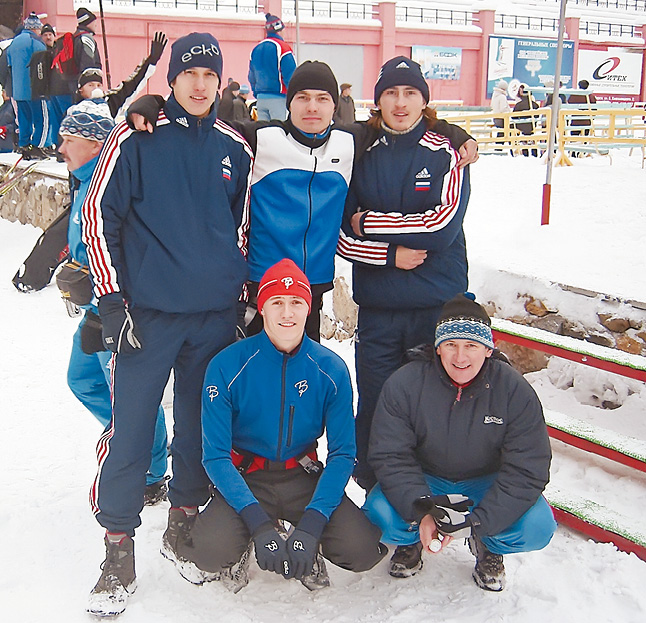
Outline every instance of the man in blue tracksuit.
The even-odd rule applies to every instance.
[[[304,335],[305,320],[310,311],[312,293],[306,275],[290,260],[284,259],[269,269],[262,278],[258,292],[258,307],[265,323],[262,333],[236,343],[214,357],[207,370],[202,394],[203,464],[215,488],[211,502],[197,517],[175,510],[184,527],[165,542],[165,555],[175,562],[181,574],[194,584],[221,578],[234,592],[246,585],[247,547],[253,541],[259,567],[287,578],[297,577],[310,591],[329,585],[319,553],[339,567],[359,572],[373,567],[385,554],[378,531],[343,493],[353,469],[355,449],[351,383],[346,365],[338,356]],[[327,456],[325,468],[316,458],[316,443],[324,431],[327,438]],[[277,532],[276,521],[284,519],[295,527],[286,541]]]
[[[435,112],[428,108],[429,90],[418,63],[400,55],[383,66],[375,88],[375,100],[380,108],[369,122],[379,129],[379,136],[355,168],[347,200],[338,250],[339,254],[353,262],[353,297],[359,307],[356,361],[359,402],[357,417],[357,482],[368,491],[376,481],[366,459],[372,416],[383,382],[404,363],[406,350],[432,339],[435,323],[443,303],[467,288],[467,258],[462,224],[469,196],[469,167],[459,168],[457,153],[446,138],[438,133]]]
[[[268,121],[272,119],[284,120],[287,114],[286,99],[287,89],[291,78],[296,68],[296,60],[291,47],[287,44],[279,33],[284,29],[284,24],[279,17],[266,13],[265,38],[253,48],[250,59],[248,77],[253,93],[256,98],[256,108],[259,120],[264,120]]]
[[[32,99],[30,72],[30,63],[32,55],[36,52],[45,51],[46,47],[39,36],[43,24],[35,13],[31,13],[23,22],[23,30],[13,40],[6,51],[8,65],[11,69],[13,92],[13,97],[16,102],[19,132],[19,152],[27,159],[43,159],[47,157],[41,149],[47,143],[49,128],[47,103],[45,99]]]
[[[60,152],[71,174],[72,203],[68,226],[68,240],[70,259],[74,262],[78,273],[87,275],[89,291],[91,279],[87,266],[88,262],[86,249],[81,238],[81,210],[103,144],[114,124],[110,110],[104,100],[85,100],[69,109],[60,129],[61,141]],[[84,309],[85,313],[74,336],[67,375],[68,386],[81,403],[95,416],[105,429],[109,428],[112,419],[111,380],[110,366],[111,352],[105,349],[101,339],[101,327],[95,300],[74,300],[75,293],[68,291],[72,303]],[[164,478],[167,466],[167,439],[164,412],[160,405],[158,412],[151,462],[146,477],[146,503],[158,502],[166,489]]]
[[[214,104],[222,73],[222,58],[218,41],[208,33],[191,33],[173,43],[167,78],[173,92],[160,113],[155,134],[133,133],[125,123],[117,125],[107,140],[96,169],[83,208],[83,240],[87,248],[106,346],[115,353],[113,379],[113,423],[98,444],[99,471],[90,498],[99,523],[106,528],[106,558],[101,576],[90,597],[89,612],[106,616],[122,613],[135,586],[133,535],[139,525],[144,483],[154,435],[155,414],[172,369],[174,373],[174,435],[172,445],[173,473],[168,496],[173,508],[195,509],[209,498],[209,481],[201,462],[200,395],[205,368],[212,357],[235,339],[236,307],[247,277],[246,250],[252,154],[242,137],[217,120]]]

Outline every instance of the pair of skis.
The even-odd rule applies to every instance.
[[[23,156],[20,156],[16,161],[4,174],[0,180],[0,197],[5,195],[18,185],[18,183],[36,168],[39,162],[32,163],[26,168],[18,171],[17,168],[18,164],[23,160]]]

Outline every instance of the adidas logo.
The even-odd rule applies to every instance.
[[[188,120],[184,117],[180,117],[175,120],[178,124],[188,128],[189,126]]]
[[[431,177],[426,167],[419,171],[416,175],[416,179],[427,179]]]
[[[222,165],[229,167],[231,166],[231,162],[229,156],[227,155],[221,162]]]
[[[410,67],[405,61],[401,61],[396,67],[398,69],[402,68],[406,69],[410,69]]]

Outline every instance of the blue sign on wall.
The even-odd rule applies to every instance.
[[[556,64],[558,41],[553,39],[530,39],[524,38],[491,36],[489,40],[489,47],[487,96],[491,97],[494,85],[502,78],[509,83],[509,93],[513,98],[520,83],[524,83],[531,87],[540,87],[553,86]],[[571,88],[574,63],[574,42],[564,40],[561,71],[561,81],[566,88]]]

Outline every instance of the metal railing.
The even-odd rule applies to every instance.
[[[116,7],[138,7],[145,8],[152,7],[166,9],[182,9],[209,10],[236,13],[243,13],[254,14],[262,11],[262,0],[103,0],[104,5]],[[99,3],[90,1],[78,4],[92,8]]]
[[[299,16],[303,16],[333,19],[344,19],[371,20],[376,13],[373,5],[369,3],[351,2],[337,2],[329,0],[299,0]],[[284,0],[282,5],[283,13],[283,18],[290,18],[295,16],[295,0]]]
[[[414,7],[402,5],[396,5],[396,21],[417,22],[424,24],[455,25],[464,26],[473,24],[473,11],[461,11],[446,9],[438,9],[422,7]]]
[[[495,26],[500,28],[517,29],[546,31],[544,30],[554,31],[558,31],[558,18],[551,18],[528,16],[512,15],[497,13],[494,20]]]
[[[635,25],[625,24],[621,24],[605,23],[585,21],[580,21],[579,32],[591,35],[625,36],[633,37],[637,36]]]
[[[569,0],[569,4],[573,4],[588,7],[593,7],[642,12],[646,12],[646,0]],[[554,3],[561,1],[559,0],[543,0],[547,3],[549,2]]]

